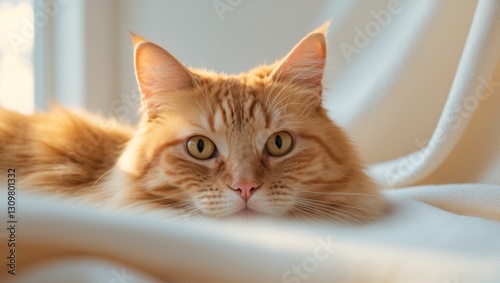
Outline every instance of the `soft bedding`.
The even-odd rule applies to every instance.
[[[19,188],[16,231],[17,275],[10,277],[6,263],[0,276],[2,282],[350,282],[500,283],[500,2],[492,0],[474,1],[402,1],[391,17],[391,23],[382,29],[364,46],[354,46],[355,26],[363,28],[376,18],[358,20],[355,16],[367,5],[354,1],[348,14],[333,24],[336,28],[330,34],[331,51],[340,61],[340,71],[326,97],[333,118],[345,126],[370,166],[371,175],[380,183],[390,204],[387,216],[367,225],[355,226],[339,223],[300,223],[271,219],[190,220],[151,212],[129,211],[105,211],[87,204],[74,205],[71,201],[25,193]],[[1,229],[1,255],[5,261],[10,230]],[[371,1],[375,15],[388,7],[391,1]],[[356,52],[347,53],[346,44],[356,47]],[[2,189],[2,207],[6,204],[6,190]]]

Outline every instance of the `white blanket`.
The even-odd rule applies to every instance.
[[[20,194],[17,240],[20,244],[17,249],[19,257],[17,282],[253,282],[427,282],[431,283],[500,282],[500,223],[485,218],[500,220],[500,186],[486,185],[441,185],[410,188],[386,193],[391,205],[390,215],[375,223],[361,228],[335,224],[292,223],[270,219],[193,220],[185,219],[171,220],[157,213],[140,213],[136,212],[104,213],[90,207],[76,207],[70,202]],[[159,281],[150,281],[140,272],[156,277]],[[42,264],[29,269],[24,262]],[[444,207],[448,211],[426,204],[426,202]],[[466,211],[479,217],[459,215]]]
[[[336,61],[335,80],[326,77],[327,89],[325,100],[333,118],[347,128],[365,159],[371,164],[370,172],[383,186],[391,205],[390,215],[375,223],[360,228],[335,224],[291,223],[270,219],[224,220],[172,220],[151,212],[105,212],[85,205],[75,206],[69,201],[35,196],[19,191],[17,232],[18,276],[9,276],[4,269],[0,275],[1,282],[310,282],[363,282],[500,283],[500,2],[493,0],[465,1],[409,1],[380,0],[376,1],[352,1],[342,18],[334,19],[330,35],[330,56]],[[2,228],[0,256],[5,260],[7,233]],[[6,193],[2,190],[2,208]]]

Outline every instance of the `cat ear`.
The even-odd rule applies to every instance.
[[[320,97],[322,92],[322,80],[326,59],[326,53],[327,51],[325,35],[330,23],[329,21],[315,30],[302,39],[282,61],[278,65],[273,71],[271,75],[274,80],[283,82],[296,84],[312,90]]]
[[[158,107],[165,101],[165,96],[173,92],[192,87],[192,75],[188,69],[172,55],[161,47],[157,45],[131,33],[134,45],[134,56],[135,72],[140,91],[142,95],[143,106],[150,117],[156,116]]]

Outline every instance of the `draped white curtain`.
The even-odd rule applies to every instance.
[[[494,76],[497,70],[500,57],[500,16],[498,12],[500,3],[496,1],[479,1],[464,45],[451,46],[444,40],[439,47],[445,50],[456,49],[463,50],[449,92],[437,93],[431,90],[431,95],[447,95],[446,102],[443,106],[430,139],[417,141],[415,145],[420,146],[417,150],[406,155],[376,164],[372,168],[374,177],[383,184],[390,187],[398,187],[427,182],[447,183],[452,182],[484,182],[500,184],[500,141],[499,137],[500,125],[500,99],[500,76]],[[421,95],[416,99],[424,102],[419,115],[412,118],[418,121],[420,116],[430,115],[426,105],[435,102],[426,95]],[[415,136],[413,128],[402,125],[391,129],[394,135],[402,135]],[[407,112],[416,105],[408,103],[395,104],[387,101],[383,102]],[[433,70],[433,65],[424,66],[434,79],[439,80],[441,75]],[[434,64],[446,64],[437,58]],[[448,158],[457,162],[445,162]],[[379,120],[382,128],[385,121]],[[363,131],[363,126],[359,125],[359,131]],[[423,82],[432,85],[431,81]],[[385,149],[390,153],[390,147]],[[484,104],[495,105],[490,107]]]
[[[392,11],[388,8],[390,1],[376,1],[370,6],[372,18],[355,24],[349,23],[346,28],[356,27],[356,32],[349,33],[333,31],[331,37],[334,64],[340,64],[340,74],[331,84],[331,99],[326,99],[333,118],[348,128],[366,160],[374,165],[370,168],[374,177],[385,187],[401,187],[418,184],[435,183],[474,182],[500,184],[499,120],[500,116],[498,95],[500,86],[498,67],[500,52],[500,25],[498,13],[498,1],[392,1],[400,4]]]
[[[158,214],[109,213],[82,206],[78,207],[59,200],[24,194],[20,203],[19,256],[24,262],[17,277],[0,276],[1,282],[153,282],[152,276],[162,282],[372,282],[500,283],[500,122],[500,0],[461,1],[411,1],[379,0],[375,1],[349,1],[342,18],[334,18],[329,37],[331,63],[327,69],[325,102],[333,118],[347,128],[364,159],[370,164],[369,171],[384,189],[397,188],[384,191],[392,208],[385,219],[364,227],[288,223],[272,220],[178,222],[158,219]],[[322,17],[328,18],[330,12],[326,10]]]

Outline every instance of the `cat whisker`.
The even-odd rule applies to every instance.
[[[187,205],[189,205],[192,203],[188,200],[183,200],[185,201],[180,201],[173,203],[166,204],[162,204],[159,206],[163,208],[168,207],[177,207],[181,206],[183,207]]]
[[[373,218],[380,198],[359,165],[346,137],[330,119],[325,111],[303,111],[307,108],[320,107],[319,97],[323,91],[321,83],[326,62],[324,28],[305,38],[286,56],[274,64],[257,68],[245,74],[227,75],[204,70],[188,69],[168,52],[153,44],[136,45],[134,57],[136,76],[140,92],[142,117],[136,128],[124,125],[114,128],[95,121],[90,117],[76,115],[64,110],[29,117],[0,109],[0,142],[4,141],[5,150],[0,150],[0,159],[10,164],[19,164],[26,186],[83,198],[91,202],[102,202],[112,208],[132,207],[141,211],[161,208],[161,216],[180,215],[186,219],[223,218],[239,209],[242,201],[234,194],[230,196],[219,184],[247,182],[255,176],[260,177],[252,181],[272,181],[273,185],[260,189],[275,215],[290,214],[299,217],[309,217],[328,224],[332,221],[361,223]],[[297,154],[282,158],[280,162],[263,162],[266,149],[273,141],[268,139],[263,149],[262,132],[278,130],[297,132]],[[325,180],[337,163],[342,163],[346,177],[342,182],[345,192],[319,192],[313,186],[320,183],[324,187],[339,179]],[[211,148],[204,142],[192,143],[183,139],[189,135],[201,135],[212,140]],[[337,158],[324,158],[317,153],[321,146],[328,153],[342,151],[347,153]],[[188,149],[194,144],[199,153],[207,153],[207,158],[198,158]],[[252,187],[236,187],[244,198],[249,197]],[[92,147],[88,154],[81,155],[81,142]],[[276,135],[275,145],[282,149],[280,138]],[[310,191],[296,192],[297,187],[303,186]],[[304,136],[314,133],[319,134],[312,139]],[[26,153],[17,151],[27,144]]]
[[[321,208],[315,207],[310,204],[301,204],[301,206],[306,207],[310,210],[315,212],[315,213],[323,215],[326,217],[331,217],[335,215],[342,216],[342,219],[347,220],[348,220],[357,224],[364,224],[368,223],[373,220],[358,214],[348,211],[333,207],[325,208]]]
[[[176,200],[172,198],[174,198],[181,195],[185,195],[185,193],[184,192],[180,192],[178,193],[163,197],[150,199],[144,200],[140,200],[141,205],[142,204],[145,204],[153,202],[159,202],[159,201],[171,199],[173,201],[175,201]],[[180,201],[176,201],[177,204]]]
[[[349,195],[362,196],[373,197],[377,197],[377,195],[376,194],[360,193],[341,192],[326,192],[314,191],[302,190],[301,192],[309,193],[313,194],[317,194],[334,195]]]
[[[183,215],[183,218],[186,219],[186,218],[190,221],[197,221],[208,217],[209,216],[200,209],[196,207],[192,207],[193,210],[188,212]]]
[[[271,103],[268,108],[271,109],[272,112],[275,112],[275,105],[276,99],[280,98],[280,96],[285,94],[284,91],[291,82],[292,81],[288,81],[280,91],[276,94],[271,102]],[[290,95],[289,93],[287,96]]]
[[[334,216],[332,215],[327,215],[322,213],[318,213],[318,211],[316,211],[306,206],[296,206],[298,207],[294,207],[294,209],[300,212],[309,216],[313,219],[320,221],[325,224],[331,224],[332,219],[333,220],[336,220]]]
[[[271,83],[272,89],[267,92],[265,105],[267,105],[270,95],[279,84],[277,82],[281,76],[283,69],[284,68],[280,68],[274,79],[273,81],[272,79],[272,85]]]
[[[340,218],[336,217],[336,215],[334,214],[329,214],[327,215],[314,210],[310,207],[306,206],[303,206],[299,207],[294,207],[293,209],[299,212],[299,217],[303,218],[303,215],[308,215],[313,220],[315,220],[323,224],[330,225],[332,224],[332,221],[337,222],[341,222],[347,225],[354,227],[349,223]]]
[[[341,209],[341,208],[337,206],[341,206],[351,208],[358,210],[372,213],[376,214],[376,211],[366,208],[349,205],[348,205],[341,203],[334,203],[320,200],[304,198],[302,197],[297,197],[296,200],[297,201],[301,203],[307,204],[329,209],[332,208],[337,209]]]
[[[309,217],[305,219],[313,219],[325,224],[329,224],[330,223],[324,222],[322,221],[325,221],[321,218],[318,218],[318,215],[314,214],[311,213],[306,210],[301,209],[303,208],[297,207],[293,207],[289,210],[294,213],[293,216],[294,216],[299,220],[303,220],[305,215]]]
[[[91,188],[95,187],[98,182],[114,168],[110,168],[110,169],[106,171],[98,178],[96,180],[90,187]]]
[[[296,198],[301,201],[305,201],[312,204],[324,207],[330,207],[332,204],[333,203],[321,200],[311,199],[299,197]],[[376,215],[378,212],[374,210],[362,207],[359,207],[345,204],[341,203],[335,203],[334,206],[341,206],[351,208],[358,210],[372,213]],[[375,218],[377,217],[372,217]]]
[[[196,83],[197,87],[203,95],[207,104],[213,107],[213,104],[210,102],[209,97],[206,91],[206,89],[202,88],[198,81],[196,79],[190,71],[189,74],[194,82]],[[208,113],[210,113],[196,100],[195,100],[202,109]],[[212,112],[213,110],[212,108]]]
[[[305,60],[307,61],[300,61],[302,62],[306,62],[308,63],[306,68],[305,69],[303,64],[300,68],[301,72],[299,72],[293,77],[289,80],[293,82],[298,76],[303,76],[304,74],[312,69],[317,69],[317,67],[324,63],[323,61],[319,61],[311,65],[309,60]],[[323,71],[321,70],[317,70],[316,73],[313,73],[313,75],[307,76],[304,77],[313,77],[318,74],[315,74],[318,73],[322,73]]]
[[[169,217],[169,219],[176,220],[189,221],[193,220],[200,219],[200,217],[203,213],[198,209],[194,207],[189,206],[184,208],[181,212],[179,209],[174,210],[178,213],[173,217]],[[171,208],[167,208],[165,209],[169,209]],[[159,207],[162,208],[164,207]]]
[[[291,79],[287,81],[287,82],[277,95],[274,98],[269,108],[274,110],[272,111],[275,112],[275,106],[288,97],[293,94],[294,93],[292,93],[281,99],[275,104],[275,101],[283,92],[290,84],[294,83],[294,81],[299,75],[303,75],[304,72],[309,70],[315,68],[321,64],[322,64],[322,62],[318,62],[318,63],[312,65],[306,68],[300,68],[304,71],[298,73]],[[279,73],[278,77],[279,79],[279,75],[280,75]]]
[[[279,108],[274,111],[279,112],[280,112],[286,107],[288,107],[292,105],[298,105],[303,106],[308,104],[304,103],[300,103],[296,102],[298,103],[288,103],[284,105],[283,105]]]
[[[270,86],[268,85],[266,85],[264,90],[265,96],[265,100],[263,104],[267,106],[268,104],[270,95],[274,90],[277,84],[273,82],[273,83],[270,84],[271,89],[269,90],[266,89]],[[265,107],[264,109],[266,109]]]
[[[281,109],[284,107],[280,107],[279,109],[275,109],[275,107],[279,105],[282,101],[288,98],[293,96],[295,94],[293,93],[288,93],[287,95],[281,98],[275,103],[273,103],[271,107],[272,107],[273,111],[274,112],[275,112],[279,113],[280,109]],[[282,90],[281,90],[279,94],[281,94],[282,93],[284,89]],[[287,104],[283,106],[289,105]]]
[[[357,216],[349,215],[342,213],[344,211],[332,211],[333,213],[336,217],[334,217],[336,220],[341,222],[353,228],[357,228],[358,227],[354,225],[363,225],[369,223],[369,221],[361,218]]]
[[[286,87],[292,82],[288,81],[279,92],[275,95],[274,94],[273,100],[272,100],[270,105],[269,106],[267,101],[266,103],[266,106],[273,111],[274,109],[274,102],[281,96],[283,92],[286,88]],[[275,82],[275,84],[274,82],[275,87],[279,84]],[[271,92],[267,95],[270,96],[271,96],[272,92]],[[273,90],[274,92],[274,87]]]
[[[162,205],[158,208],[163,209],[171,210],[177,212],[178,216],[178,218],[188,218],[196,214],[201,212],[201,210],[195,206],[192,202],[188,201],[184,201],[183,203]]]
[[[342,216],[344,219],[349,220],[356,222],[360,221],[361,220],[357,218],[359,217],[354,218],[352,217],[356,215],[348,215],[344,214],[346,213],[350,214],[346,211],[340,210],[338,210],[333,207],[327,210],[322,210],[310,205],[310,204],[307,203],[303,204],[299,206],[304,209],[308,210],[319,215],[321,215],[327,218],[330,218],[336,215],[338,216]],[[334,218],[346,224],[350,225],[349,223],[345,221],[341,218]]]
[[[373,214],[373,216],[367,216],[369,215],[364,216],[364,218],[371,219],[377,219],[380,213],[381,212],[377,211],[363,207],[355,206],[344,204],[336,204],[336,205],[344,207],[351,208],[357,210],[361,212],[363,211],[368,212]]]

